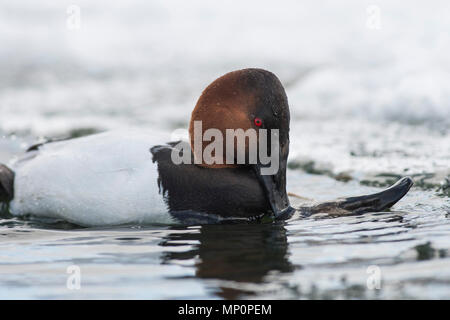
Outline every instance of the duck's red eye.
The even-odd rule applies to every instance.
[[[255,118],[254,120],[254,124],[259,127],[262,125],[262,119],[258,118]]]

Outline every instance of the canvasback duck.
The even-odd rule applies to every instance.
[[[289,134],[290,116],[287,96],[281,82],[273,73],[260,69],[244,69],[228,73],[212,82],[202,93],[192,113],[189,128],[190,141],[165,143],[146,131],[113,131],[60,141],[51,141],[30,147],[26,153],[8,166],[0,165],[0,200],[12,216],[30,216],[61,219],[82,226],[95,226],[156,223],[215,223],[225,221],[255,221],[266,215],[276,219],[287,219],[297,210],[306,215],[318,212],[339,213],[378,211],[388,208],[406,194],[412,184],[411,178],[404,178],[385,191],[372,195],[342,199],[313,206],[295,209],[291,207],[286,189],[286,172],[289,149]],[[214,161],[209,161],[203,156],[210,146],[211,136],[205,139],[208,129],[214,129],[213,134],[227,135],[229,130],[244,132],[255,130],[259,143],[259,149],[270,149],[267,155],[276,162],[276,170],[268,174],[271,165],[259,154],[250,161],[251,155],[250,137],[238,151],[238,143],[232,144],[230,149],[220,146],[210,153]],[[261,140],[260,132],[267,129],[266,140]],[[174,156],[187,160],[181,163],[174,162]],[[275,140],[279,140],[276,149],[272,148]],[[203,140],[196,140],[199,132]],[[240,155],[243,162],[229,160],[238,160]]]

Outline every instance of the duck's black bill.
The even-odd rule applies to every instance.
[[[281,164],[277,174],[271,175],[264,175],[261,173],[262,165],[256,165],[253,167],[256,175],[258,178],[264,190],[267,199],[273,212],[276,219],[283,220],[290,218],[295,211],[290,205],[286,190],[286,172],[285,163]]]
[[[380,192],[374,194],[361,196],[357,197],[352,197],[344,199],[339,205],[343,209],[357,213],[361,213],[370,211],[373,212],[377,212],[385,210],[391,207],[402,198],[409,190],[413,184],[413,180],[409,177],[404,177],[398,181],[390,187]]]

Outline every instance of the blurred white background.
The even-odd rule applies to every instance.
[[[228,71],[248,67],[265,68],[277,74],[285,86],[290,100],[292,123],[292,158],[309,158],[336,172],[348,170],[402,172],[442,171],[449,167],[450,81],[450,6],[448,1],[379,1],[375,2],[357,1],[277,1],[229,1],[222,3],[207,1],[156,0],[150,1],[10,1],[0,0],[0,130],[5,134],[40,136],[62,135],[72,129],[87,128],[103,130],[126,126],[143,126],[165,131],[186,126],[192,109],[203,88],[211,81]]]

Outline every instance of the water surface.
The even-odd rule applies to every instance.
[[[22,298],[59,299],[92,298],[149,299],[193,299],[280,298],[284,299],[361,298],[426,298],[441,299],[450,297],[450,261],[449,255],[450,210],[440,207],[442,199],[426,192],[413,190],[395,211],[334,218],[322,215],[305,218],[294,216],[290,221],[265,224],[242,224],[190,226],[127,226],[112,228],[80,228],[64,223],[44,223],[37,221],[10,219],[0,220],[0,298],[9,299]],[[343,186],[329,178],[296,173],[289,177],[334,189],[330,193],[369,192],[375,188]],[[68,278],[67,269],[72,264],[81,268],[81,290],[68,290],[66,283]],[[381,289],[372,290],[366,285],[369,277],[368,266],[378,266],[381,273]],[[418,196],[422,203],[416,203]]]

